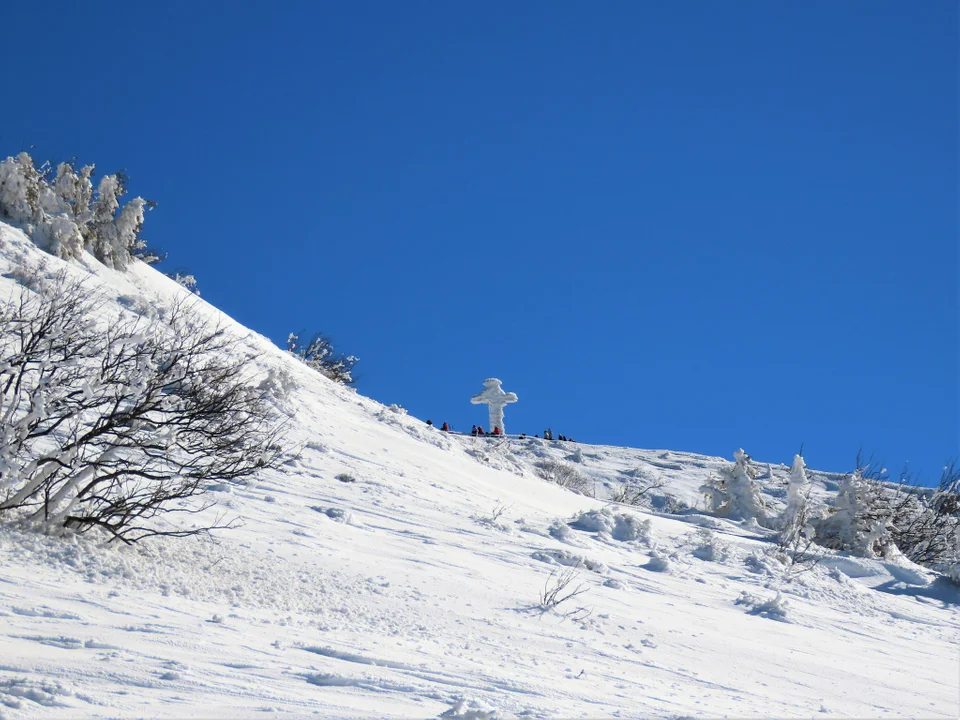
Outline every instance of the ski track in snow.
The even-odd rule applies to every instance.
[[[0,718],[67,717],[259,717],[274,714],[332,717],[743,717],[957,717],[960,700],[958,591],[922,569],[836,555],[781,588],[775,562],[757,555],[771,545],[764,534],[691,510],[679,515],[629,508],[573,494],[536,477],[534,463],[582,456],[578,469],[594,482],[599,497],[637,473],[664,477],[670,494],[695,508],[703,480],[729,461],[680,452],[523,440],[497,441],[448,435],[322,378],[199,300],[196,312],[222,319],[238,337],[238,352],[253,353],[264,370],[285,367],[300,386],[290,399],[291,440],[303,449],[300,458],[245,485],[212,488],[222,510],[242,523],[207,540],[158,538],[135,547],[103,546],[96,538],[51,538],[0,525]],[[166,305],[183,290],[145,265],[117,274],[89,259],[72,267],[117,298],[103,307],[103,315]],[[59,267],[10,226],[0,224],[0,294],[13,290],[15,272],[41,260]],[[544,585],[573,566],[586,593],[548,613],[535,607]],[[625,536],[588,529],[619,514],[631,516]],[[776,465],[767,500],[782,504],[787,468]],[[783,618],[764,610],[779,588],[787,605]],[[703,550],[699,529],[713,529],[716,555]],[[815,472],[820,493],[836,476]]]

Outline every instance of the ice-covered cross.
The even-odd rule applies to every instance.
[[[503,414],[503,410],[506,404],[517,402],[518,398],[516,394],[511,392],[504,392],[501,387],[501,381],[496,378],[488,378],[483,383],[485,390],[471,397],[471,404],[487,404],[489,412],[489,430],[493,431],[494,427],[499,427],[500,431],[505,433]]]

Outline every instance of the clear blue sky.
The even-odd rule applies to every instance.
[[[359,356],[360,392],[462,430],[486,416],[467,400],[492,375],[521,398],[506,414],[510,431],[563,433],[584,441],[729,455],[740,445],[762,461],[789,462],[802,442],[812,467],[848,470],[860,445],[896,469],[906,460],[930,476],[958,449],[958,5],[955,1],[501,2],[45,3],[5,0],[2,18],[0,151],[6,156],[32,144],[38,159],[78,158],[105,171],[126,168],[133,192],[160,202],[146,224],[147,237],[170,252],[168,266],[193,269],[206,299],[280,343],[291,329],[323,329],[343,350]]]

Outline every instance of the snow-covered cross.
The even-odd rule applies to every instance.
[[[506,404],[517,402],[518,398],[516,394],[511,392],[504,392],[501,387],[501,381],[496,378],[488,378],[483,383],[485,390],[471,397],[471,404],[487,404],[489,412],[489,430],[492,431],[495,427],[499,427],[500,431],[505,433],[503,414],[503,410]]]

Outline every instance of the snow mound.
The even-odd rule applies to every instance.
[[[601,533],[621,542],[650,541],[651,525],[650,520],[642,520],[634,514],[617,512],[605,507],[603,508],[579,512],[572,521],[568,523],[571,528],[587,532]]]

